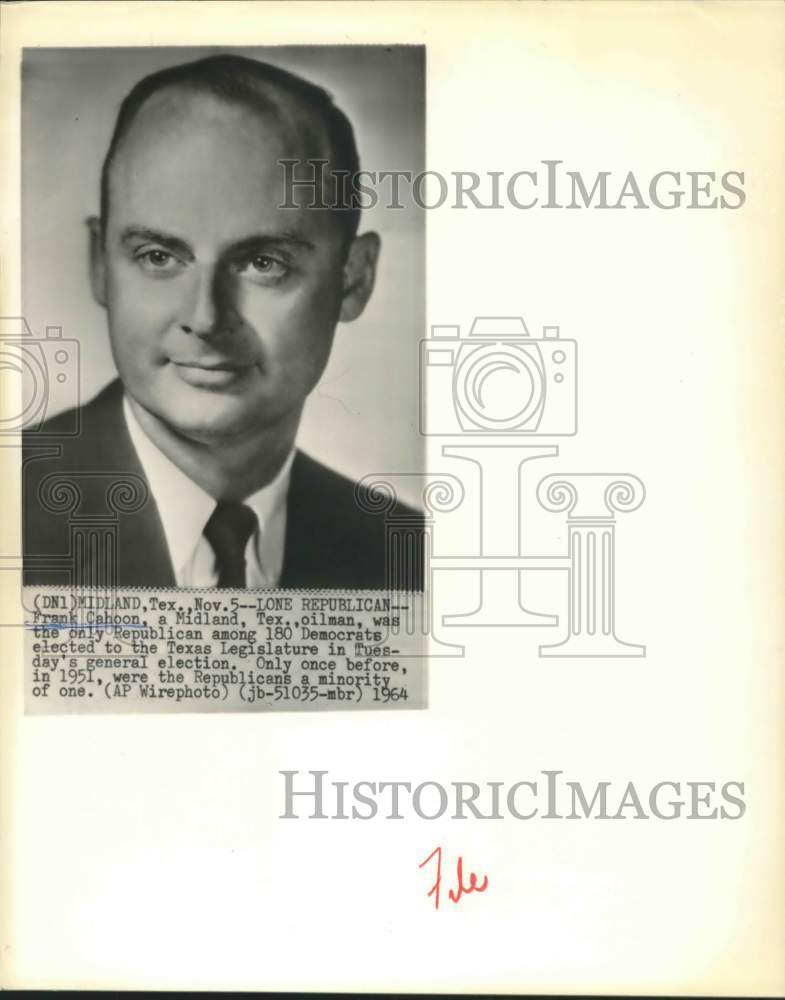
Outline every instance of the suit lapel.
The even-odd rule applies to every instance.
[[[155,501],[148,487],[147,499],[137,511],[118,514],[119,521],[117,562],[118,586],[160,587],[165,588],[175,587],[176,583],[165,536]],[[87,463],[96,463],[99,468],[119,475],[130,473],[139,477],[147,484],[146,478],[130,437],[123,412],[123,387],[117,379],[102,392],[90,406],[83,442]]]
[[[320,549],[325,543],[324,509],[319,502],[318,488],[313,476],[309,474],[309,459],[298,451],[292,464],[287,502],[287,517],[285,537],[284,562],[280,583],[280,587],[307,587],[311,584],[314,562]]]

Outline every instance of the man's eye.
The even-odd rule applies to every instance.
[[[276,282],[284,278],[289,272],[288,266],[282,261],[268,254],[256,254],[238,263],[238,272],[251,280]]]
[[[171,253],[157,248],[153,248],[136,254],[135,259],[145,272],[159,274],[167,274],[177,272],[182,266],[182,262]]]

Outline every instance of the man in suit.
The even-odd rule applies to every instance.
[[[54,418],[25,439],[24,492],[25,580],[31,583],[112,583],[119,586],[421,588],[421,515],[379,495],[365,491],[296,450],[295,439],[305,401],[326,367],[337,322],[359,317],[372,292],[380,243],[376,233],[358,234],[359,210],[312,206],[336,204],[336,171],[356,173],[359,165],[351,124],[325,91],[280,69],[238,56],[217,56],[158,72],[137,83],[122,104],[102,172],[101,216],[89,220],[92,295],[107,311],[109,335],[119,378],[79,411],[79,434],[69,435],[74,413]],[[321,190],[294,185],[284,210],[281,161],[325,160]],[[404,561],[391,579],[390,522],[400,525]]]

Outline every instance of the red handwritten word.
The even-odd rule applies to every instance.
[[[484,875],[482,885],[477,883],[477,875],[473,872],[469,873],[469,882],[468,886],[464,884],[463,871],[463,857],[459,855],[456,868],[457,886],[455,890],[449,889],[448,896],[451,901],[457,904],[463,895],[467,895],[474,892],[482,893],[488,888],[488,877]],[[439,908],[442,877],[442,849],[439,845],[418,867],[423,868],[436,856],[436,880],[426,896],[435,896],[435,909]]]

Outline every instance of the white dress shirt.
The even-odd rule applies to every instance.
[[[123,402],[124,415],[132,442],[140,461],[158,510],[178,587],[216,587],[218,578],[215,553],[202,532],[216,505],[216,501],[174,464],[149,438],[139,423],[126,396]],[[246,583],[249,588],[275,588],[279,582],[283,563],[286,521],[286,499],[294,450],[292,450],[273,481],[246,499],[244,503],[254,511],[258,520],[258,528],[249,540],[246,550]]]

